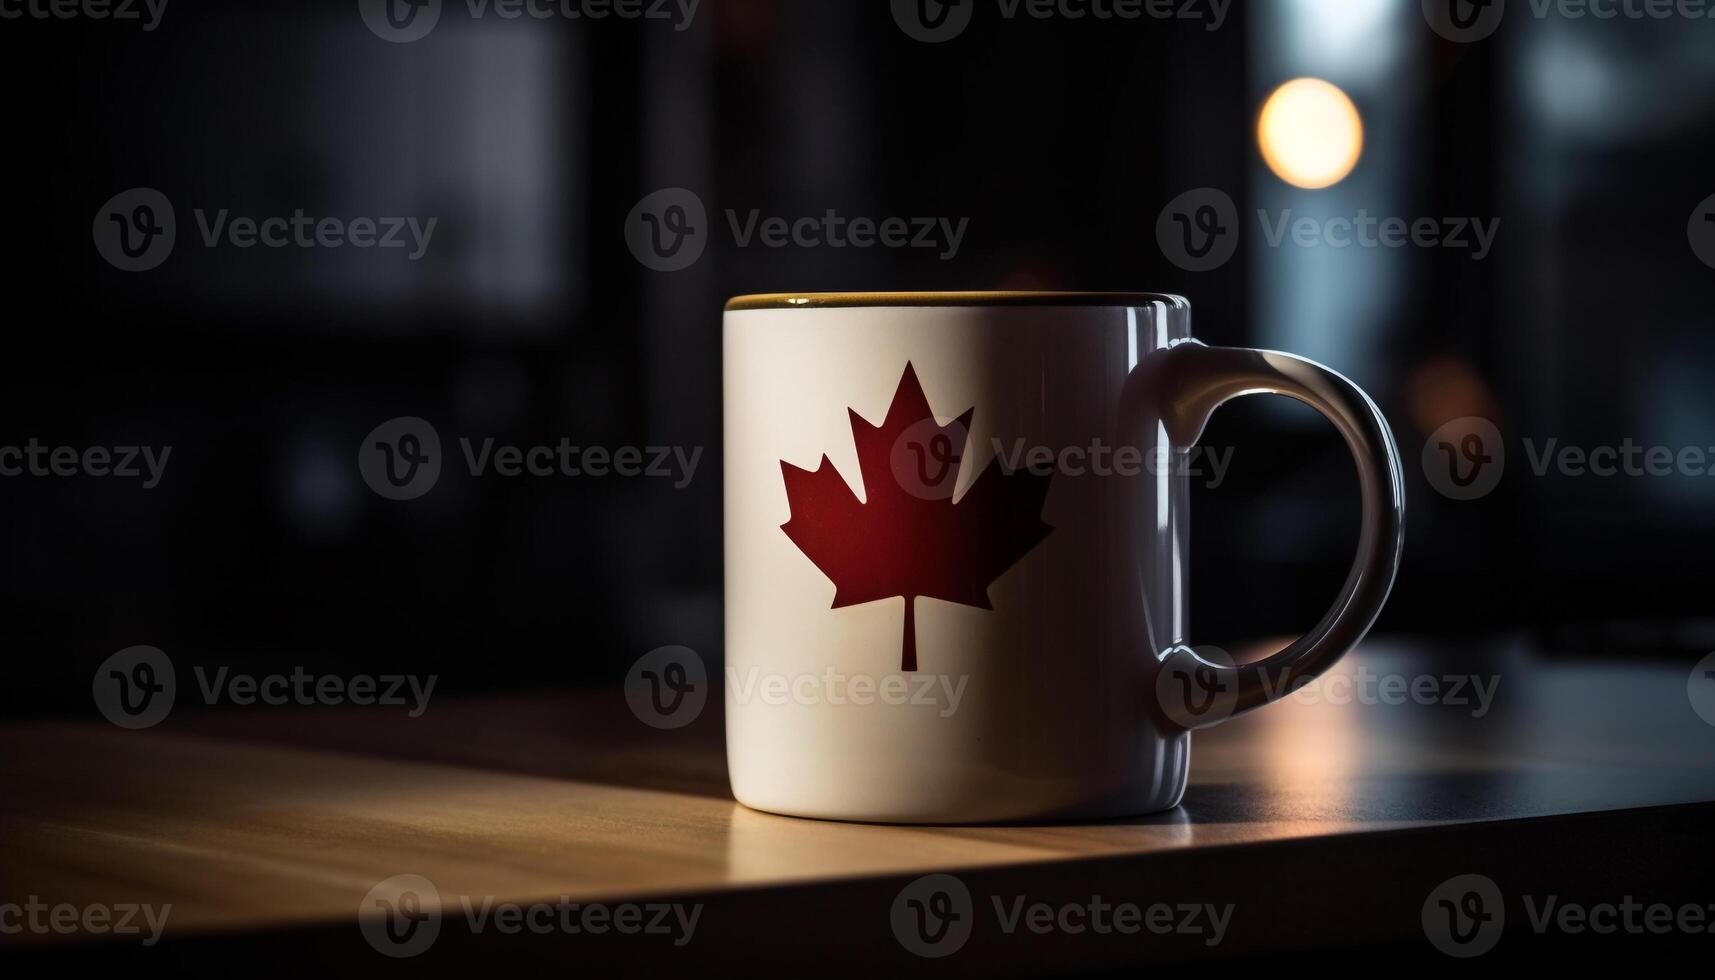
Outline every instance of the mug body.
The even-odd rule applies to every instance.
[[[730,777],[736,799],[756,809],[807,817],[929,823],[1112,817],[1172,808],[1184,793],[1190,737],[1156,707],[1158,659],[1186,634],[1187,485],[1161,425],[1121,418],[1121,393],[1142,357],[1190,337],[1190,306],[1180,297],[1148,294],[984,294],[750,296],[729,303],[724,322],[725,703]],[[1138,445],[1137,432],[1154,433],[1156,445]]]

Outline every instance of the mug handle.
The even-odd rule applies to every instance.
[[[1400,459],[1390,428],[1374,402],[1346,377],[1311,360],[1287,353],[1243,348],[1210,347],[1189,339],[1145,358],[1128,385],[1126,419],[1159,418],[1175,450],[1187,450],[1196,444],[1214,410],[1234,397],[1262,393],[1283,395],[1310,405],[1331,421],[1344,437],[1356,463],[1362,504],[1361,528],[1356,557],[1338,599],[1313,630],[1264,660],[1250,665],[1212,664],[1182,644],[1159,654],[1163,670],[1183,669],[1219,686],[1223,711],[1212,723],[1279,699],[1323,672],[1362,639],[1378,616],[1395,580],[1403,543],[1404,491]]]

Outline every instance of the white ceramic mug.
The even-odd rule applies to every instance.
[[[1330,666],[1368,631],[1392,586],[1402,540],[1403,489],[1396,445],[1374,402],[1338,373],[1291,354],[1205,346],[1191,338],[1189,303],[1171,294],[866,293],[748,296],[728,303],[724,325],[726,696],[729,773],[736,798],[755,809],[809,817],[923,823],[1095,818],[1144,813],[1176,806],[1188,782],[1189,731],[1275,699]],[[1340,429],[1357,462],[1363,508],[1359,552],[1337,603],[1310,633],[1262,662],[1234,667],[1186,647],[1187,476],[1169,461],[1194,445],[1212,410],[1232,396],[1279,393],[1315,406]]]

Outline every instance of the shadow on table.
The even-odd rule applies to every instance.
[[[681,729],[654,729],[639,723],[616,690],[611,696],[512,696],[464,702],[439,702],[417,719],[382,714],[386,709],[319,708],[259,709],[208,712],[171,719],[159,729],[183,735],[225,738],[303,750],[343,752],[390,759],[678,793],[730,800],[721,713],[708,710]]]

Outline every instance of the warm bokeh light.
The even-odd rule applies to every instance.
[[[1339,87],[1317,78],[1299,78],[1281,85],[1266,99],[1257,126],[1258,145],[1270,169],[1283,180],[1301,188],[1318,189],[1336,184],[1350,173],[1363,151],[1363,127],[1361,117],[1351,99]]]
[[[1419,433],[1427,436],[1452,419],[1477,418],[1499,421],[1500,410],[1497,400],[1485,381],[1473,366],[1461,358],[1450,356],[1437,356],[1425,360],[1409,372],[1404,389],[1407,409]]]

